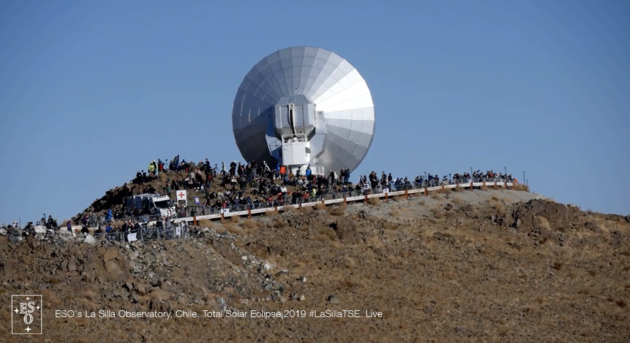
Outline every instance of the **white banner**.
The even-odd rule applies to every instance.
[[[181,229],[178,225],[175,230],[176,236],[181,236]]]
[[[383,194],[388,194],[389,193],[389,189],[387,188],[383,188]]]
[[[137,241],[137,233],[129,233],[127,237],[129,242],[136,241]]]

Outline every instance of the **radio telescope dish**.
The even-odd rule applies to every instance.
[[[232,115],[233,131],[238,148],[246,161],[267,162],[272,169],[278,162],[291,168],[294,173],[299,169],[303,172],[309,165],[314,174],[324,175],[332,171],[339,173],[342,167],[354,171],[366,155],[372,142],[375,125],[375,116],[372,96],[365,80],[351,64],[335,53],[317,47],[290,47],[270,54],[255,65],[244,78],[236,94]]]

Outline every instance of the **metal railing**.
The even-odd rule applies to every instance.
[[[183,210],[175,212],[172,218],[176,219],[198,217],[212,215],[219,215],[226,212],[228,213],[273,208],[286,205],[298,205],[357,196],[363,195],[367,192],[364,188],[359,190],[355,188],[342,191],[332,191],[314,196],[296,198],[294,202],[291,196],[286,196],[279,200],[255,202],[250,203],[230,204],[224,207],[214,206],[192,205],[186,206]],[[384,187],[380,183],[377,187],[369,189],[369,194],[382,193],[384,188],[388,188],[390,192],[438,187],[444,185],[470,184],[471,180],[475,183],[483,182],[490,183],[498,182],[505,183],[514,181],[511,179],[495,177],[494,178],[484,177],[473,177],[456,179],[451,178],[438,180],[439,179],[424,180],[420,183],[413,180],[397,183],[393,181]],[[130,220],[134,223],[139,222],[154,222],[160,219],[160,215],[143,215],[138,217],[128,217],[116,219],[118,221],[126,221]]]
[[[202,232],[198,227],[189,227],[180,223],[185,222],[193,222],[197,220],[206,219],[210,220],[234,216],[250,216],[271,211],[284,211],[287,206],[295,208],[320,204],[328,205],[364,201],[367,205],[368,199],[399,196],[426,195],[432,192],[459,187],[463,190],[487,187],[515,188],[516,183],[493,180],[486,181],[480,178],[475,182],[470,181],[463,183],[443,182],[435,187],[429,182],[417,183],[407,182],[403,184],[393,184],[388,187],[378,186],[374,188],[356,190],[356,189],[340,192],[333,192],[320,195],[300,198],[295,201],[276,201],[258,204],[242,204],[225,207],[230,211],[225,212],[214,206],[210,214],[191,217],[186,217],[174,219],[175,226],[158,226],[156,222],[143,222],[139,228],[134,228],[123,231],[114,230],[107,232],[100,230],[88,234],[98,240],[116,241],[121,243],[137,241],[146,242],[161,240],[176,240],[194,237]],[[37,231],[37,236],[41,239],[46,239],[55,235],[60,235],[63,230],[68,235],[86,238],[88,233],[83,233],[77,229],[73,232],[69,232],[63,227],[58,230],[44,229],[46,233]],[[128,218],[138,224],[138,218]]]
[[[126,231],[119,231],[113,230],[109,232],[102,231],[90,233],[94,238],[112,241],[117,241],[122,243],[127,242],[140,241],[145,242],[157,240],[174,240],[192,237],[194,231],[187,227],[180,227],[180,226],[168,228],[164,227],[157,227],[154,225],[147,224],[138,229],[130,229]],[[87,237],[87,233],[83,234]]]
[[[417,184],[409,182],[404,184],[394,185],[393,189],[388,189],[386,193],[382,187],[371,188],[366,190],[355,190],[334,194],[325,194],[314,197],[302,198],[295,203],[285,202],[277,202],[257,208],[249,207],[232,207],[228,206],[229,211],[223,213],[173,219],[176,223],[183,221],[192,222],[196,220],[206,219],[210,220],[234,216],[250,216],[271,211],[282,211],[286,207],[291,207],[296,208],[304,206],[313,206],[320,203],[327,205],[341,203],[363,201],[367,202],[368,198],[381,198],[390,196],[411,195],[415,193],[422,193],[427,196],[429,192],[438,191],[444,189],[453,189],[459,187],[462,189],[477,189],[485,187],[502,187],[514,189],[516,184],[512,182],[492,181],[471,182],[472,180],[466,183],[446,183],[436,186],[430,187],[430,184]]]
[[[279,200],[277,198],[271,202],[267,201],[235,204],[230,204],[224,207],[215,206],[193,205],[189,205],[173,213],[172,219],[178,219],[217,215],[227,212],[227,213],[266,209],[289,205],[298,205],[357,196],[365,194],[366,190],[353,188],[342,191],[329,191],[323,194],[318,194],[315,196],[303,197],[293,200],[292,196],[286,196]],[[447,179],[440,179],[434,178],[430,180],[424,179],[420,182],[411,179],[405,182],[401,182],[397,183],[393,181],[386,186],[382,186],[379,181],[377,187],[369,189],[369,193],[373,194],[378,193],[382,193],[384,188],[388,188],[390,192],[438,187],[444,185],[448,185],[467,184],[471,182],[477,183],[481,182],[492,183],[496,182],[507,183],[513,182],[513,178],[497,177],[486,177],[475,176],[468,178],[461,177],[457,179],[451,177]],[[162,217],[153,213],[133,217],[129,216],[114,219],[115,222],[130,221],[133,223],[154,222],[158,221]]]

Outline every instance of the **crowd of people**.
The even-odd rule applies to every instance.
[[[359,176],[357,183],[352,183],[349,169],[343,169],[338,172],[330,171],[327,176],[313,174],[309,166],[302,176],[299,170],[295,175],[289,167],[279,164],[273,169],[265,161],[261,164],[255,162],[245,163],[232,161],[227,168],[223,161],[219,169],[216,163],[213,168],[208,159],[197,163],[180,161],[178,155],[167,167],[161,160],[150,162],[148,176],[150,181],[159,173],[172,170],[185,172],[186,178],[179,180],[168,178],[166,186],[161,191],[170,195],[176,190],[180,189],[197,191],[203,200],[198,205],[186,206],[182,203],[178,204],[175,213],[176,217],[185,217],[215,213],[225,209],[238,210],[251,209],[303,202],[326,195],[333,197],[352,194],[356,195],[368,192],[381,192],[386,188],[393,191],[403,189],[431,187],[447,184],[487,181],[514,181],[511,175],[505,175],[491,170],[484,172],[480,170],[470,173],[466,172],[440,176],[436,174],[420,175],[411,180],[407,177],[393,177],[391,173],[382,172],[380,177],[374,171],[368,175]],[[210,190],[216,179],[219,190]]]
[[[505,175],[491,170],[484,172],[480,170],[470,173],[466,172],[445,175],[427,174],[416,176],[413,180],[406,177],[393,177],[391,173],[381,172],[380,177],[374,170],[368,175],[359,176],[356,183],[351,182],[351,174],[349,170],[331,171],[326,175],[314,175],[309,165],[302,176],[300,171],[294,174],[288,166],[278,164],[273,169],[265,162],[259,163],[255,162],[245,163],[233,161],[227,166],[223,161],[220,168],[215,163],[213,167],[208,159],[197,163],[180,160],[179,154],[170,161],[158,159],[150,162],[148,168],[137,172],[131,184],[144,185],[141,192],[166,194],[174,200],[174,192],[181,189],[197,191],[201,200],[199,204],[189,205],[178,202],[172,217],[185,217],[215,213],[225,209],[236,210],[252,209],[305,202],[317,199],[322,196],[332,197],[357,195],[375,192],[382,192],[386,188],[392,191],[407,189],[430,187],[449,184],[474,182],[515,181],[511,175]],[[104,232],[115,231],[125,231],[137,218],[112,227],[114,219],[129,218],[131,213],[124,203],[122,208],[114,212],[110,209],[101,213],[91,212],[84,214],[79,221],[83,228],[94,227]],[[59,228],[56,222],[50,215],[47,220],[45,216],[37,224],[51,228]],[[150,183],[162,173],[166,174],[166,181],[157,187]],[[73,222],[68,220],[67,226],[69,230]]]
[[[119,240],[128,241],[128,234],[133,233],[137,233],[137,239],[173,238],[182,234],[174,229],[179,228],[184,231],[188,228],[188,224],[184,221],[179,223],[175,223],[173,218],[167,219],[158,218],[154,226],[150,228],[146,224],[129,218],[115,223],[110,221],[106,223],[97,225],[96,230],[92,233],[97,237],[102,237],[109,240]],[[80,231],[84,233],[89,233],[89,229],[85,224]]]

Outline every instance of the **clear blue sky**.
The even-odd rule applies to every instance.
[[[502,171],[504,166],[520,180],[525,169],[532,190],[560,201],[607,213],[630,214],[630,3],[626,1],[557,0],[465,1],[194,1],[6,1],[0,1],[0,135],[1,179],[0,222],[36,220],[45,212],[62,220],[79,213],[107,190],[128,181],[154,158],[170,159],[177,154],[196,161],[208,157],[213,164],[241,158],[232,135],[231,108],[238,85],[255,62],[278,49],[296,45],[319,46],[342,55],[360,71],[370,86],[376,107],[376,135],[367,157],[352,176],[385,170],[399,176],[413,176],[426,172],[441,174],[478,169]]]

